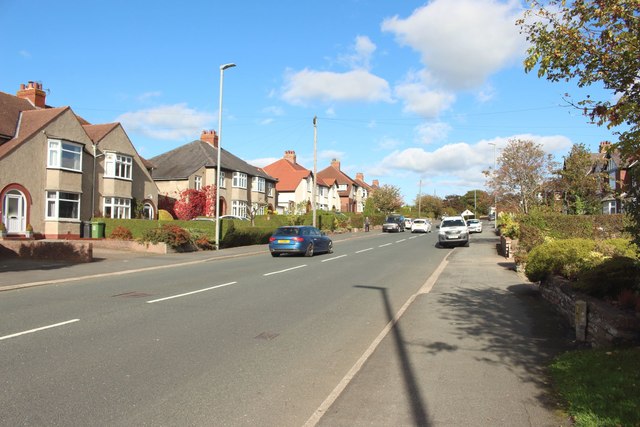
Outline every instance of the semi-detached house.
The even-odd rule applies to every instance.
[[[297,162],[297,157],[294,150],[286,150],[282,159],[264,167],[265,171],[278,180],[276,185],[277,195],[277,213],[282,214],[303,214],[313,209],[311,202],[313,195],[313,172],[305,168]],[[325,181],[317,178],[316,187],[316,209],[328,211],[339,209],[340,203],[337,187],[335,180]]]
[[[157,210],[157,188],[150,175],[151,165],[138,154],[120,123],[91,124],[75,114],[70,107],[52,108],[46,104],[46,94],[41,83],[30,82],[22,85],[15,96],[0,91],[0,219],[11,237],[25,235],[29,225],[36,237],[57,238],[78,238],[83,233],[82,222],[97,216],[116,218],[133,218],[139,212],[147,218],[155,218]]]
[[[216,186],[218,136],[214,130],[201,132],[200,138],[149,160],[154,165],[153,176],[161,195],[174,199],[179,199],[182,192],[188,189],[200,189],[207,186]],[[273,211],[276,204],[275,179],[263,170],[244,161],[221,147],[221,173],[219,185],[220,205],[220,215],[231,215],[247,217],[251,214],[264,214],[269,210]]]

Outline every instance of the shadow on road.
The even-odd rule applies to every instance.
[[[371,286],[355,286],[359,288],[375,290],[380,292],[383,302],[386,316],[389,321],[393,321],[391,332],[400,364],[407,393],[411,400],[412,413],[414,425],[429,427],[431,424],[428,418],[427,409],[419,387],[417,382],[415,373],[408,356],[405,339],[397,321],[394,321],[394,316],[387,292],[386,288]]]

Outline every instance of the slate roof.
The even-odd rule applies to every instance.
[[[71,108],[69,107],[63,107],[61,108],[57,108],[43,109],[23,111],[20,118],[15,137],[0,145],[0,159],[2,158],[18,146],[27,139],[40,130],[57,117]]]
[[[213,168],[217,167],[217,149],[210,144],[199,139],[170,151],[154,157],[148,160],[156,166],[153,172],[153,179],[158,181],[175,180],[182,180],[186,179],[202,167]],[[252,176],[262,177],[271,181],[276,181],[274,178],[261,169],[253,166],[222,148],[221,149],[221,161],[223,170],[239,171]]]
[[[0,92],[0,144],[4,140],[12,139],[15,135],[21,111],[33,110],[37,109],[28,100],[19,98],[15,96],[2,92]]]
[[[298,164],[283,158],[269,165],[264,167],[264,171],[273,177],[278,179],[276,186],[277,192],[294,192],[302,180],[306,179],[311,175],[311,171]]]

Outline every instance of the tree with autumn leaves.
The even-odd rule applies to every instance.
[[[529,7],[522,19],[517,22],[530,44],[524,64],[527,73],[537,68],[539,77],[553,82],[574,80],[579,87],[586,88],[596,84],[611,92],[605,99],[595,99],[589,94],[584,99],[572,100],[569,95],[569,102],[582,110],[589,119],[597,124],[616,130],[619,139],[610,148],[618,150],[625,161],[630,164],[640,158],[640,1],[634,0],[528,0]],[[626,211],[634,224],[631,230],[640,244],[640,188],[636,185],[631,188],[627,198]],[[635,177],[636,183],[640,177],[640,168],[634,166],[631,170]]]
[[[199,190],[193,189],[187,189],[180,192],[179,197],[171,207],[164,207],[168,210],[177,218],[183,220],[190,220],[198,216],[215,217],[215,209],[216,187],[211,185],[206,186]]]

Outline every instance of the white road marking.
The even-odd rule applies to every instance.
[[[322,260],[321,262],[324,262],[322,263],[329,261],[335,260],[341,258],[348,256],[345,254],[346,255],[342,255],[327,259]]]
[[[392,245],[394,243],[388,243],[384,244],[377,246],[380,248]]]
[[[157,299],[153,300],[147,301],[147,303],[154,303],[168,300],[177,298],[191,295],[207,291],[215,289],[232,285],[238,283],[234,281],[235,282],[231,282],[211,287],[190,292],[171,296]]]
[[[410,239],[414,239],[420,236],[412,236],[408,238]]]
[[[297,269],[302,268],[307,266],[306,264],[304,265],[302,265],[294,267],[287,269],[282,270],[268,273],[263,274],[263,276],[268,276],[272,275],[286,272]]]
[[[368,248],[366,249],[360,250],[355,252],[356,254],[365,252],[375,249],[373,248]]]
[[[420,293],[428,293],[431,289],[448,262],[447,259],[452,252],[449,252],[435,271],[431,275],[419,291],[412,295],[383,329],[366,350],[350,370],[343,378],[320,406],[311,416],[304,425],[304,427],[312,427],[317,425],[321,418],[342,393],[368,360],[383,340],[395,326],[405,312],[417,297]]]
[[[0,341],[3,340],[16,337],[23,335],[32,333],[44,330],[61,326],[79,321],[81,319],[74,319],[67,321],[45,326],[38,328],[9,335],[1,337],[0,336]]]
[[[407,239],[403,239],[396,241],[396,243],[400,243],[405,241]]]

